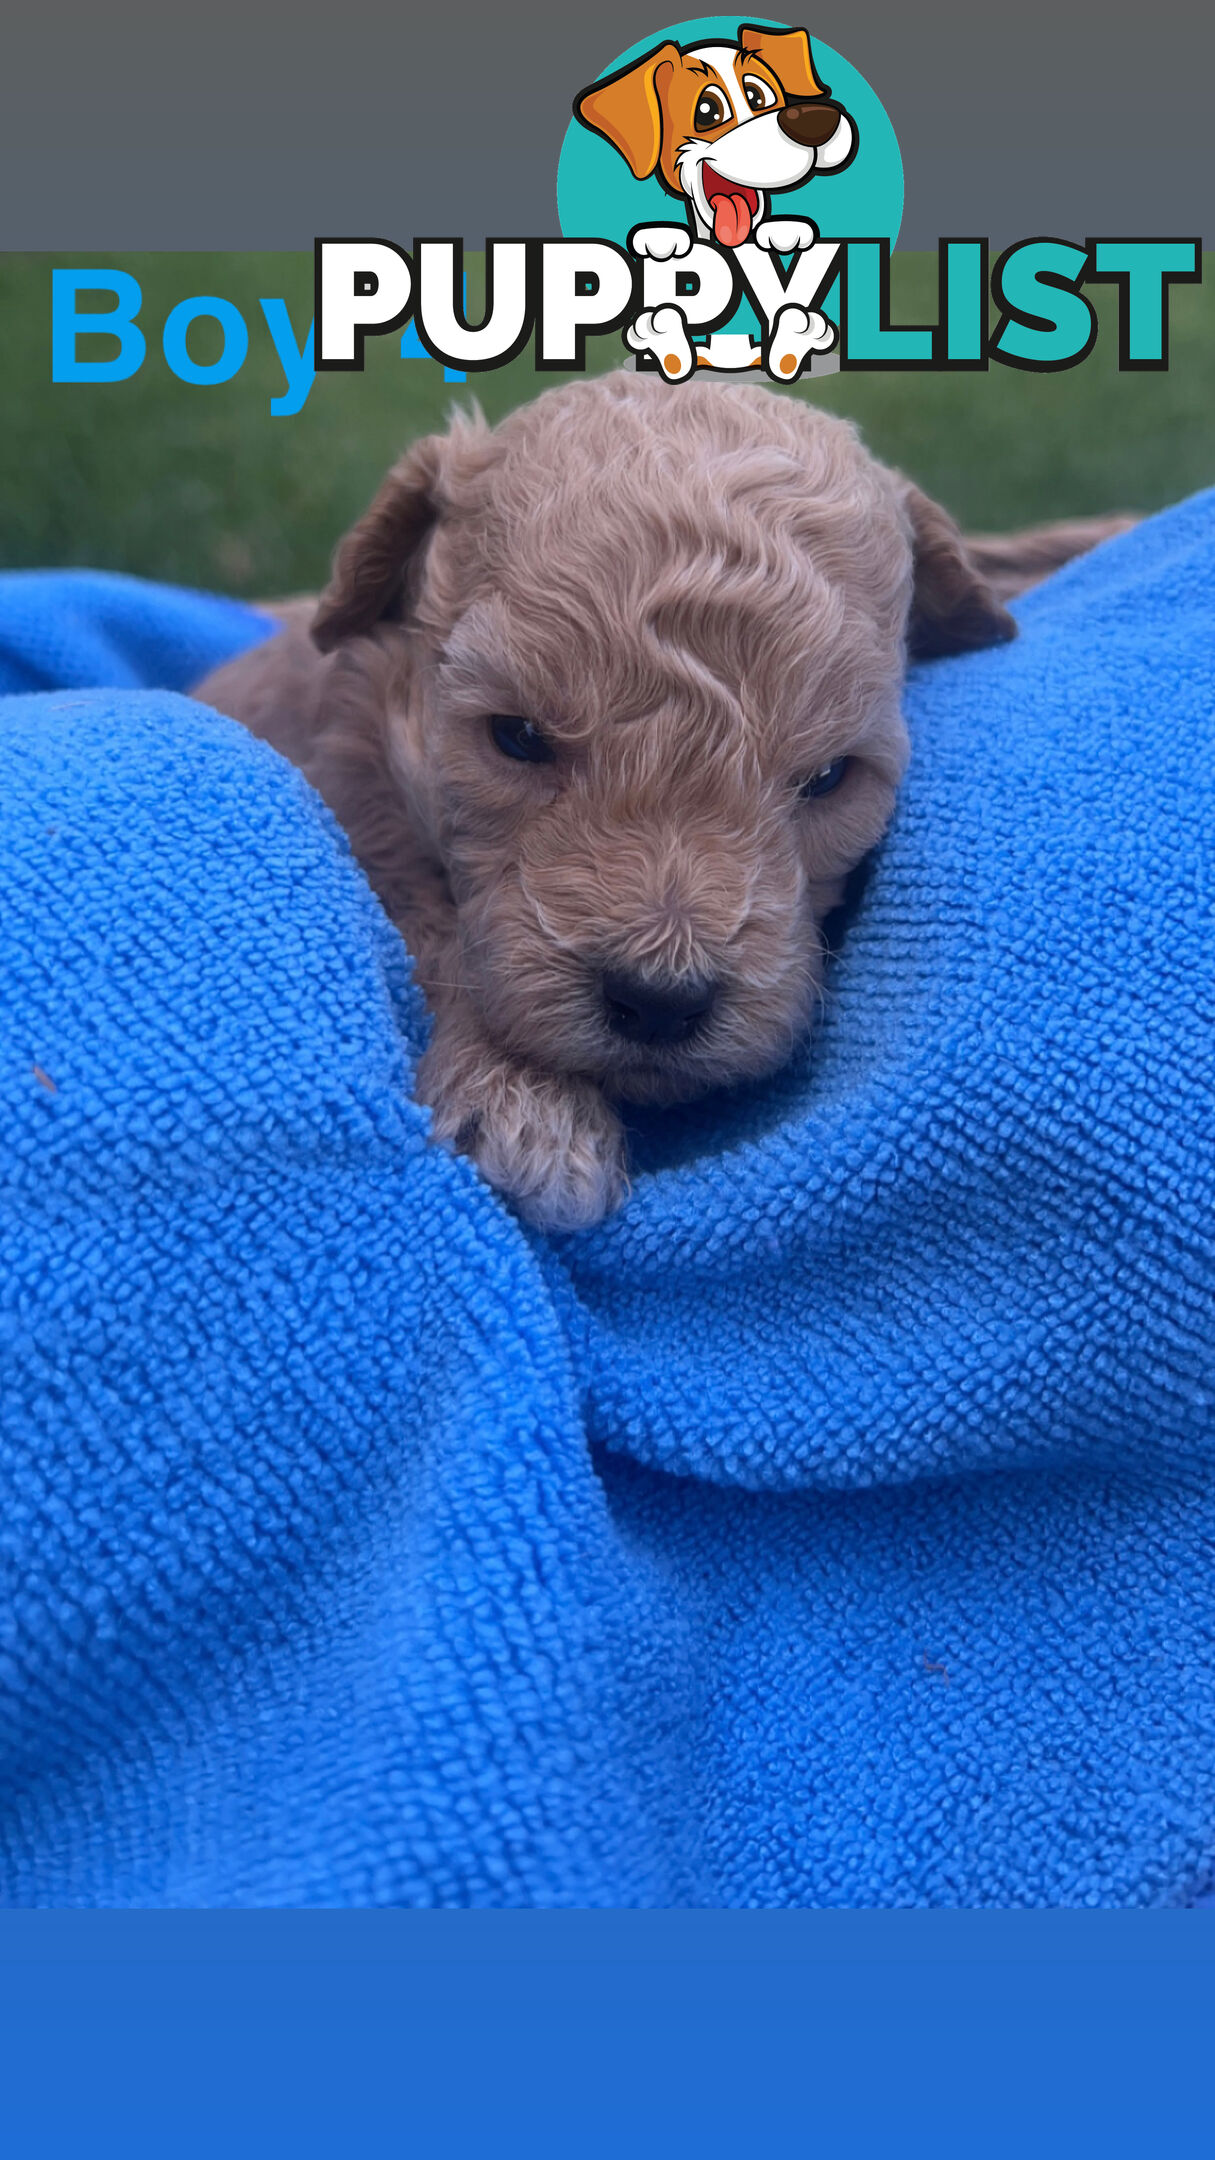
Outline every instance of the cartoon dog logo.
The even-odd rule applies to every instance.
[[[685,199],[694,235],[736,249],[754,235],[761,246],[774,244],[764,229],[770,195],[804,184],[814,172],[840,172],[856,154],[858,139],[854,121],[817,77],[806,30],[775,31],[742,24],[735,45],[712,43],[683,48],[670,41],[582,91],[573,103],[577,119],[606,138],[625,159],[637,180],[657,175],[668,194]]]

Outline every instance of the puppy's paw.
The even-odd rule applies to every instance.
[[[770,252],[781,254],[800,253],[818,241],[817,229],[812,221],[796,218],[769,218],[758,222],[752,237],[759,246]]]
[[[419,1069],[418,1097],[432,1108],[434,1136],[472,1159],[490,1184],[512,1201],[525,1220],[546,1231],[571,1231],[595,1225],[618,1206],[627,1188],[625,1140],[621,1123],[592,1082],[521,1066],[487,1048],[482,1057],[447,1061],[437,1041],[425,1055]]]
[[[684,315],[676,305],[669,304],[655,309],[642,311],[625,332],[626,341],[634,350],[651,352],[664,375],[672,382],[682,380],[692,372],[695,362]]]
[[[639,257],[665,262],[689,254],[693,237],[686,226],[677,224],[661,224],[638,227],[631,233],[629,243],[632,252]]]
[[[773,324],[765,363],[767,372],[774,381],[789,383],[797,378],[807,358],[816,353],[830,350],[836,339],[835,326],[821,314],[790,303],[780,309]]]

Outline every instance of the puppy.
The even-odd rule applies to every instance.
[[[803,185],[814,171],[839,171],[856,155],[856,125],[816,76],[808,36],[804,28],[780,32],[743,23],[733,46],[717,42],[681,48],[669,40],[608,78],[593,83],[575,99],[575,116],[610,141],[640,180],[656,173],[666,192],[684,198],[695,234],[731,248],[742,246],[765,219],[769,194]]]
[[[886,826],[909,749],[899,704],[906,655],[952,654],[1013,636],[1015,627],[943,510],[865,451],[852,425],[761,387],[696,378],[675,394],[654,378],[625,371],[552,389],[490,430],[475,413],[409,449],[339,547],[326,593],[286,608],[281,634],[210,676],[194,694],[245,724],[301,766],[343,823],[370,881],[410,947],[435,1023],[418,1079],[439,1139],[467,1153],[531,1223],[564,1232],[597,1222],[623,1198],[628,1170],[618,1103],[673,1103],[777,1068],[807,1027],[821,988],[823,921]]]

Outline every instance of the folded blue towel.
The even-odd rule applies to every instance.
[[[329,817],[297,774],[234,726],[173,695],[113,690],[12,698],[0,710],[0,1893],[10,1904],[1119,1905],[1187,1903],[1215,1876],[1215,922],[1215,496],[1201,497],[1103,549],[1024,601],[1016,645],[917,671],[907,696],[915,756],[896,822],[833,969],[829,1015],[813,1046],[772,1084],[637,1123],[638,1178],[626,1210],[598,1231],[551,1242],[525,1232],[467,1164],[431,1145],[409,1081],[424,1022],[403,954]],[[79,682],[95,637],[46,582],[47,651],[26,638],[21,665]],[[158,651],[173,599],[151,587],[130,653]]]
[[[183,691],[226,660],[273,633],[273,619],[232,599],[147,582],[124,574],[82,571],[14,572],[0,577],[0,695],[64,688],[140,688],[148,685]]]

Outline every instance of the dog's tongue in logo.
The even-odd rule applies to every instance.
[[[750,230],[751,220],[750,209],[743,195],[739,193],[715,198],[714,206],[714,233],[716,241],[722,245],[735,247],[746,241]]]
[[[743,244],[747,239],[759,207],[758,194],[755,189],[726,180],[707,164],[700,169],[706,198],[712,213],[714,238],[719,245],[733,247]]]

